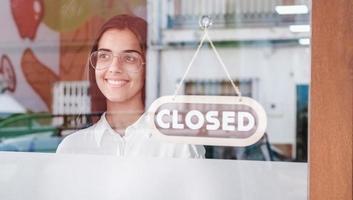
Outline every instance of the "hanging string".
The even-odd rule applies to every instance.
[[[240,97],[242,96],[240,91],[238,87],[234,82],[231,77],[226,66],[225,65],[218,52],[208,34],[208,32],[206,28],[204,31],[207,38],[218,60],[227,76],[227,77],[231,83],[235,91],[236,95]]]
[[[232,85],[237,96],[239,96],[241,101],[241,92],[232,79],[225,65],[218,52],[208,34],[207,28],[211,25],[212,25],[212,22],[209,17],[205,16],[203,16],[200,21],[200,25],[203,30],[204,30],[204,34],[197,49],[192,58],[185,72],[176,88],[176,89],[173,96],[175,98],[182,85],[183,84],[185,79],[191,68],[191,67],[195,60],[205,40],[206,39],[207,39],[211,46],[214,53],[215,53],[217,60],[218,60]]]
[[[185,72],[176,89],[173,96],[175,97],[176,96],[184,81],[191,68],[191,67],[195,60],[207,36],[208,35],[204,34],[199,45],[190,62]]]

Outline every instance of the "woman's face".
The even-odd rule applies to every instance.
[[[114,57],[110,65],[103,69],[95,69],[96,80],[99,88],[108,101],[122,103],[127,101],[136,100],[142,101],[142,91],[144,84],[145,70],[143,65],[140,71],[132,71],[126,70],[123,59],[119,59],[116,55],[124,55],[124,53],[131,53],[137,52],[142,55],[142,50],[140,46],[139,42],[135,35],[128,29],[120,30],[116,29],[112,29],[105,32],[101,37],[98,44],[98,50],[104,50],[104,52],[111,52],[114,56]]]

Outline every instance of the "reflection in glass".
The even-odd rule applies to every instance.
[[[54,152],[64,136],[70,135],[73,131],[87,127],[97,121],[104,109],[100,109],[106,100],[98,98],[88,80],[88,60],[97,29],[109,18],[124,11],[149,19],[148,58],[141,60],[138,56],[118,57],[121,63],[136,57],[138,64],[133,66],[148,65],[146,69],[145,107],[160,96],[172,94],[194,52],[202,32],[199,28],[200,16],[207,15],[212,18],[213,24],[209,29],[209,33],[224,61],[229,68],[232,78],[239,86],[244,96],[252,97],[263,105],[269,118],[267,137],[257,144],[246,148],[218,147],[207,147],[207,158],[217,158],[307,161],[307,117],[308,103],[306,93],[310,83],[310,22],[311,2],[307,0],[279,1],[261,0],[248,1],[242,0],[202,1],[158,0],[152,2],[148,12],[145,0],[122,5],[112,0],[110,4],[93,1],[58,8],[54,3],[45,2],[45,6],[37,5],[34,13],[32,5],[14,7],[12,1],[0,1],[0,22],[5,25],[0,38],[0,150]],[[183,93],[189,95],[233,95],[232,89],[210,49],[206,44],[183,86]],[[79,10],[83,11],[77,15],[72,11]],[[139,71],[140,67],[132,70]],[[165,7],[159,8],[162,3]]]

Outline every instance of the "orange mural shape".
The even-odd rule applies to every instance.
[[[24,52],[21,61],[22,72],[23,72],[25,78],[30,85],[36,92],[45,103],[49,109],[51,107],[52,97],[51,93],[54,83],[59,80],[59,77],[48,67],[40,62],[36,56],[34,54],[32,50],[27,48]]]
[[[41,62],[40,61],[32,50],[28,48],[24,51],[21,61],[22,72],[26,80],[29,84],[45,103],[48,109],[50,109],[52,104],[52,89],[56,81],[74,81],[87,79],[86,63],[92,40],[95,34],[93,27],[95,27],[103,23],[103,20],[98,17],[93,17],[75,31],[68,33],[60,33],[60,63],[59,74],[57,74]]]
[[[10,1],[11,5],[11,9],[12,15],[16,24],[17,28],[22,39],[28,38],[33,41],[35,39],[38,27],[42,20],[44,13],[44,8],[43,1],[41,0],[12,0]]]

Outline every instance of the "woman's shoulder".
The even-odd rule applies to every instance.
[[[75,149],[79,146],[81,146],[86,143],[91,143],[92,140],[94,140],[94,132],[96,125],[97,124],[95,124],[91,126],[83,129],[78,130],[66,136],[65,137],[61,142],[58,147],[56,151],[56,153],[69,153],[73,148]]]
[[[85,138],[93,136],[94,131],[96,126],[96,124],[93,125],[83,129],[78,130],[66,136],[63,141],[68,140],[74,140],[78,139],[81,140]]]

